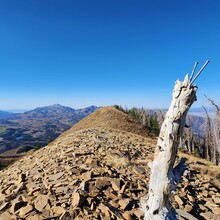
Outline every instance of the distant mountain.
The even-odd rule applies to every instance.
[[[33,110],[25,112],[24,115],[34,116],[47,117],[57,116],[59,114],[74,114],[76,110],[69,107],[63,106],[59,104],[54,104],[54,105],[42,107],[39,107]]]
[[[49,106],[40,107],[33,110],[22,113],[18,113],[4,114],[0,115],[0,153],[4,152],[11,149],[20,148],[20,151],[47,145],[49,142],[53,140],[76,123],[89,114],[95,111],[99,107],[91,106],[83,109],[75,110],[75,109],[57,104]]]
[[[197,108],[192,108],[189,110],[189,114],[192,115],[202,117],[206,117],[206,115],[204,109],[201,107],[195,107]],[[215,109],[212,107],[206,107],[207,110],[210,117],[213,117],[215,112]]]
[[[82,109],[75,110],[75,112],[76,114],[82,116],[80,117],[84,117],[92,113],[97,110],[97,106],[92,105],[92,106],[87,107]]]
[[[187,117],[186,124],[192,126],[193,133],[200,136],[201,137],[205,137],[205,129],[206,117],[204,109],[202,107],[199,107],[195,108],[191,108],[188,113]],[[167,111],[167,109],[147,109],[148,114],[153,115],[157,114],[160,118],[162,114],[164,118]],[[209,116],[212,117],[213,117],[214,113],[214,108],[207,108]],[[191,121],[191,125],[190,123]]]
[[[205,129],[206,118],[201,116],[190,114],[187,117],[186,124],[190,126],[192,126],[193,133],[201,137],[205,137],[206,130]],[[191,120],[191,125],[190,123]]]
[[[7,109],[6,112],[13,113],[23,113],[29,110],[27,109]]]
[[[0,115],[5,115],[12,114],[10,112],[0,110]]]

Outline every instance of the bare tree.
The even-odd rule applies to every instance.
[[[171,193],[176,187],[176,182],[178,182],[182,174],[186,168],[185,163],[184,165],[185,160],[181,159],[180,163],[174,168],[174,163],[176,158],[177,150],[179,144],[179,140],[185,126],[186,116],[189,109],[193,103],[196,99],[197,86],[192,85],[201,72],[205,67],[209,61],[208,60],[194,78],[190,77],[190,81],[187,74],[183,82],[178,81],[177,79],[174,89],[172,96],[173,96],[172,102],[162,125],[157,144],[153,163],[149,164],[151,168],[151,174],[149,186],[148,199],[145,204],[142,199],[142,206],[144,210],[144,220],[151,220],[178,219],[175,211],[170,206],[169,198]]]
[[[186,138],[188,151],[190,153],[195,152],[195,142],[194,135],[192,127],[192,121],[190,116],[188,116],[187,118],[188,120],[188,124],[184,127],[186,128],[185,131]]]
[[[158,115],[158,122],[160,127],[161,127],[163,122],[165,118],[165,112],[160,109],[157,111],[159,112]]]
[[[146,111],[142,106],[141,111],[141,123],[144,127],[148,126],[148,117],[150,116],[148,116]]]
[[[215,113],[215,117],[211,122],[211,130],[213,143],[212,147],[213,146],[211,150],[212,156],[211,158],[212,162],[220,166],[220,132],[220,109],[218,105],[210,98],[205,95],[205,96],[215,108],[216,109]]]
[[[212,141],[211,128],[211,120],[208,113],[207,109],[203,106],[202,106],[205,112],[206,116],[206,127],[205,125],[206,133],[205,141],[206,153],[206,159],[210,161],[212,160],[212,154],[211,156],[212,149],[212,145],[213,145]]]

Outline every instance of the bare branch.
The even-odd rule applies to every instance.
[[[206,95],[204,93],[204,95],[208,100],[208,102],[209,100],[214,107],[215,107],[218,112],[220,111],[220,109],[218,105],[213,101],[215,100],[213,100]]]
[[[196,61],[193,68],[189,81],[191,82],[195,72],[196,68],[199,63],[199,62]]]
[[[208,59],[199,71],[191,82],[191,86],[194,82],[198,77],[206,66],[210,61]]]

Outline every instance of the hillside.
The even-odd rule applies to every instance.
[[[109,107],[98,110],[74,126],[47,146],[23,158],[4,170],[0,171],[0,218],[5,220],[22,219],[32,220],[37,219],[60,219],[64,220],[77,219],[122,219],[129,220],[142,219],[139,200],[147,194],[150,171],[147,165],[149,161],[153,159],[153,154],[156,140],[151,138],[138,135],[124,130],[127,124],[134,127],[132,131],[140,132],[139,128],[136,123],[114,109]],[[219,219],[220,209],[220,192],[218,178],[219,178],[220,168],[209,164],[203,160],[188,156],[189,171],[182,179],[172,200],[172,204],[177,210],[181,219]],[[118,126],[121,119],[124,126]]]
[[[20,152],[27,151],[34,148],[38,148],[42,146],[46,146],[49,142],[57,137],[63,132],[70,128],[84,117],[96,110],[99,107],[92,106],[82,109],[75,110],[75,109],[57,104],[49,106],[40,107],[33,110],[22,113],[10,114],[4,115],[0,115],[0,153],[10,150],[16,149]]]
[[[149,132],[146,128],[144,128],[136,121],[126,114],[118,110],[113,107],[104,107],[99,109],[90,115],[86,117],[73,126],[70,130],[67,131],[67,133],[71,133],[79,130],[91,128],[101,128],[116,129],[121,131],[125,131],[140,135],[145,137],[148,136]]]

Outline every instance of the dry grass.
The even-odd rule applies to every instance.
[[[187,158],[187,162],[190,166],[190,168],[196,170],[205,175],[208,175],[220,181],[220,167],[215,165],[214,164],[210,162],[205,159],[200,158],[196,156],[188,154],[181,152],[178,153],[179,157],[183,157]]]
[[[17,154],[18,148],[15,149],[6,151],[0,154],[0,156],[13,156]]]
[[[95,128],[102,128],[116,130],[127,133],[128,132],[145,137],[148,137],[151,142],[150,146],[156,146],[156,138],[150,138],[148,130],[144,129],[138,122],[134,121],[131,117],[124,113],[112,107],[103,107],[88,116],[76,124],[70,129],[66,132],[65,132],[60,136],[64,137],[79,130]],[[220,180],[220,167],[216,166],[210,162],[204,159],[202,159],[193,155],[186,154],[181,152],[178,152],[179,157],[187,157],[187,162],[190,166],[191,169],[195,169],[203,174],[206,174],[216,179]],[[151,156],[153,160],[153,153]]]
[[[149,135],[149,131],[136,121],[134,121],[131,117],[124,113],[112,107],[103,107],[83,119],[66,132],[65,132],[60,136],[66,135],[73,132],[85,129],[94,128],[101,128],[114,129],[122,131],[130,132],[136,134],[146,137],[150,136]]]

